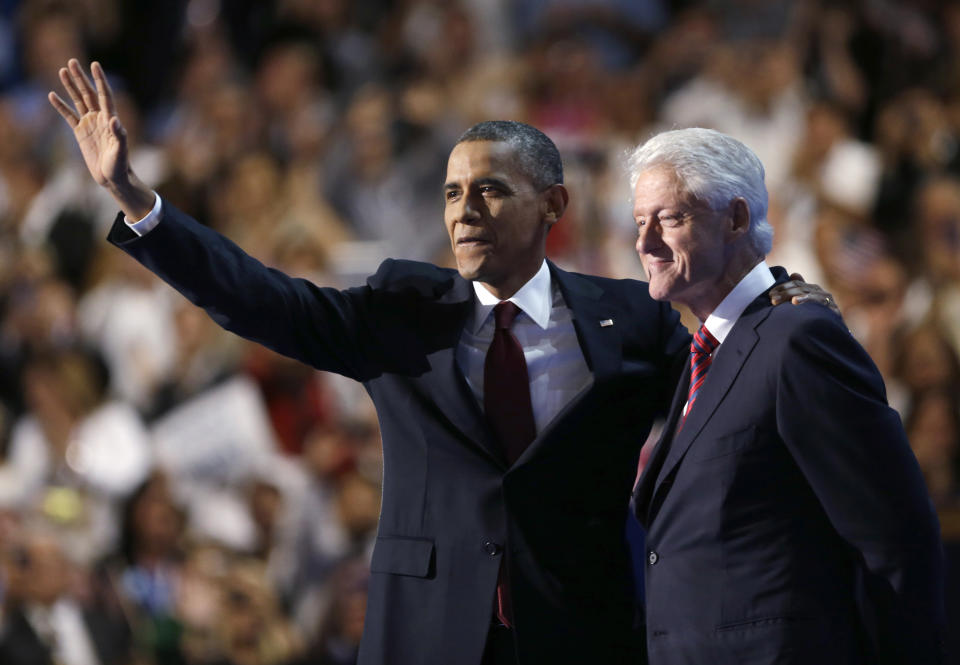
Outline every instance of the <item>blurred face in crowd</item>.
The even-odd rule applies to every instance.
[[[901,357],[899,374],[902,381],[910,390],[917,391],[933,388],[946,388],[960,379],[956,372],[957,360],[949,344],[941,332],[935,326],[925,325],[913,331],[900,346]]]
[[[258,529],[265,534],[273,534],[279,521],[283,505],[283,498],[278,488],[266,482],[258,481],[253,485],[249,499],[250,513]]]
[[[380,502],[380,492],[378,487],[357,473],[351,473],[342,478],[338,487],[337,506],[340,521],[347,531],[355,538],[362,539],[376,528],[379,516]]]
[[[12,549],[8,557],[7,580],[9,595],[22,601],[48,605],[54,603],[66,589],[68,582],[68,564],[59,545],[50,538],[42,536],[28,536],[24,541]]]
[[[925,268],[929,277],[934,283],[939,284],[960,279],[960,180],[953,177],[943,177],[929,182],[918,191],[914,208],[919,212],[917,223],[919,227]]]
[[[171,497],[166,481],[159,475],[151,483],[149,487],[137,500],[133,510],[133,525],[136,532],[137,543],[140,553],[164,556],[171,555],[176,549],[183,530],[183,516]]]
[[[516,157],[514,148],[505,142],[485,141],[470,141],[457,144],[450,155],[444,192],[445,202],[445,222],[460,275],[466,279],[480,281],[501,299],[509,298],[536,273],[545,258],[545,241],[549,229],[561,216],[566,203],[566,192],[562,185],[555,185],[538,192],[529,175],[523,172]]]
[[[688,193],[673,168],[657,166],[640,173],[634,193],[634,218],[638,228],[637,250],[649,281],[650,294],[653,298],[686,304],[703,321],[724,295],[724,278],[729,258],[728,245],[750,225],[745,203],[730,208],[742,209],[736,216],[730,211],[718,211]]]
[[[304,453],[303,458],[308,470],[317,478],[323,481],[331,480],[353,469],[355,465],[355,453],[342,430],[334,426],[316,428],[308,434],[304,443]]]
[[[862,298],[859,304],[869,316],[881,321],[898,322],[902,316],[902,309],[908,286],[907,277],[903,266],[892,257],[884,256],[873,261],[863,271],[862,282],[857,289]]]
[[[908,433],[911,446],[923,470],[927,471],[942,467],[950,467],[957,448],[960,435],[956,427],[957,418],[954,411],[955,407],[949,393],[932,391],[922,395],[914,406],[914,412],[911,414]]]

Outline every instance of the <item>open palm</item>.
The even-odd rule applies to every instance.
[[[54,92],[49,93],[49,101],[73,130],[87,167],[95,181],[101,186],[110,187],[122,183],[129,171],[127,138],[126,133],[117,116],[112,93],[101,66],[95,62],[91,66],[94,86],[76,59],[71,59],[66,67],[59,70],[60,79],[73,102],[73,108]]]

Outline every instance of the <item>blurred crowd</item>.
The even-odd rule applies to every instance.
[[[134,168],[165,200],[227,235],[267,264],[326,285],[355,286],[386,256],[453,263],[442,222],[441,191],[447,153],[458,135],[477,120],[523,119],[551,135],[563,154],[572,206],[549,238],[548,255],[563,267],[607,276],[640,278],[624,152],[660,128],[708,125],[752,146],[766,166],[776,244],[769,259],[832,291],[849,326],[878,364],[942,516],[946,538],[960,538],[960,348],[960,4],[930,0],[763,1],[747,0],[0,0],[0,618],[0,662],[72,665],[317,665],[354,663],[364,616],[368,560],[379,509],[381,461],[377,418],[361,386],[302,366],[221,331],[207,317],[102,239],[117,212],[111,198],[90,181],[69,130],[45,100],[70,56],[104,64],[133,144]]]

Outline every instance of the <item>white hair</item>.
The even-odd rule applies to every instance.
[[[772,247],[773,230],[767,219],[768,195],[764,182],[764,168],[756,154],[741,142],[717,131],[703,128],[690,128],[661,132],[635,148],[628,156],[627,163],[630,175],[631,190],[635,188],[641,173],[656,166],[666,166],[674,170],[688,193],[716,208],[724,208],[739,196],[746,200],[750,214],[750,226],[747,236],[752,247],[765,256]]]

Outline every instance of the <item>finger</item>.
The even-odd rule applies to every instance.
[[[837,304],[830,295],[825,295],[823,298],[823,304],[836,314],[842,316],[839,306]]]
[[[819,288],[812,287],[808,284],[803,282],[790,282],[789,292],[793,294],[804,294],[823,293]]]
[[[784,283],[777,285],[771,290],[770,295],[771,303],[775,305],[788,301],[793,297],[800,294],[801,292],[797,287],[796,283],[792,282],[784,282]]]
[[[125,129],[117,116],[113,115],[108,124],[109,129],[114,138],[117,142],[118,148],[117,158],[119,163],[124,163],[128,160],[127,134]]]
[[[122,124],[117,116],[113,116],[109,124],[109,127],[112,133],[118,140],[122,140],[126,138],[126,131]]]
[[[814,302],[822,305],[828,308],[836,314],[841,315],[839,307],[830,295],[825,294],[821,292],[806,294],[799,296],[795,296],[792,300],[793,304],[799,304],[805,302]]]
[[[61,68],[58,73],[62,84],[73,102],[77,113],[81,116],[87,113],[88,109],[79,91],[74,84],[69,72],[66,68]]]
[[[790,275],[790,279],[797,282],[806,282],[800,273],[791,273]]]
[[[75,128],[79,122],[79,118],[73,109],[60,98],[56,93],[51,91],[48,95],[48,99],[52,105],[70,126],[71,128]]]
[[[788,288],[781,288],[771,292],[771,295],[783,299],[788,299],[795,296],[805,294],[806,290],[796,287],[792,287]]]
[[[99,62],[93,62],[91,68],[98,95],[98,99],[100,108],[112,116],[116,113],[114,102],[113,93],[104,71]]]
[[[77,59],[71,59],[68,63],[70,72],[75,84],[82,95],[84,102],[89,110],[94,111],[99,110],[93,85]]]

